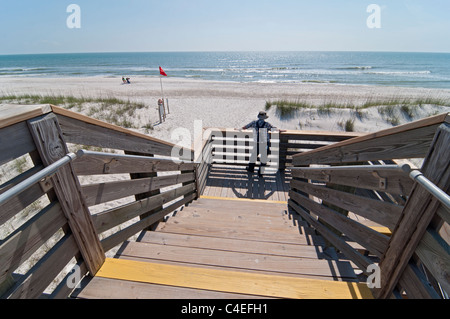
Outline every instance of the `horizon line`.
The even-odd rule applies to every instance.
[[[167,51],[95,51],[73,52],[48,52],[26,53],[0,53],[0,56],[32,55],[42,55],[77,54],[106,54],[129,53],[236,53],[240,52],[245,53],[268,52],[266,53],[285,52],[312,52],[310,53],[318,52],[337,52],[342,53],[346,52],[361,53],[418,53],[441,54],[450,54],[450,52],[442,51],[405,51],[367,50],[202,50],[169,50]]]

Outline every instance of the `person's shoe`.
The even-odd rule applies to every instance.
[[[251,167],[246,167],[246,170],[251,173],[254,173],[254,169],[249,168]]]

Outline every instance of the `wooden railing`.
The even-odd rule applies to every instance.
[[[283,170],[292,166],[292,159],[293,155],[312,150],[352,138],[364,135],[364,134],[352,132],[330,132],[285,130],[280,132],[280,131],[269,132],[269,162],[266,169],[269,173],[279,170]],[[209,128],[204,131],[203,141],[201,143],[201,155],[195,162],[242,165],[248,165],[254,148],[254,134],[253,130],[245,130],[225,129]],[[259,160],[255,163],[259,164]]]
[[[251,154],[251,132],[210,130],[201,141],[198,157],[193,161],[193,151],[50,105],[0,107],[0,168],[7,175],[13,166],[21,172],[1,179],[0,194],[7,194],[73,151],[77,153],[77,159],[63,165],[48,177],[32,183],[15,195],[0,201],[0,298],[66,298],[83,276],[95,274],[113,248],[145,229],[149,229],[168,214],[198,197],[204,188],[211,163],[247,164]],[[293,166],[289,206],[319,231],[326,240],[349,258],[367,276],[371,276],[370,265],[379,265],[382,286],[374,291],[375,296],[382,298],[406,295],[411,298],[442,298],[450,290],[448,277],[449,261],[449,212],[434,197],[395,166],[400,159],[423,158],[422,173],[448,194],[449,182],[449,119],[445,114],[392,129],[368,135],[286,131],[272,138],[272,156],[280,169]],[[21,167],[25,157],[30,164],[25,168]]]
[[[9,197],[3,196],[0,206],[0,224],[2,231],[0,241],[0,297],[5,298],[37,298],[41,297],[66,298],[86,274],[94,275],[102,265],[108,251],[142,230],[152,226],[171,212],[195,199],[198,195],[196,179],[197,164],[173,157],[173,154],[186,154],[192,158],[193,150],[182,150],[175,145],[96,120],[51,105],[31,106],[10,106],[0,107],[0,165],[7,174],[5,167],[17,166],[27,160],[31,167],[17,175],[2,181],[0,194],[13,194]],[[28,183],[35,174],[64,157],[70,152],[69,148],[84,149],[93,147],[100,150],[106,148],[109,152],[78,151],[76,160],[62,166],[49,176],[24,188],[20,186]],[[19,193],[10,191],[21,188]]]
[[[449,186],[450,133],[449,116],[444,114],[405,125],[352,139],[293,156],[292,177],[289,206],[311,225],[334,247],[352,261],[369,280],[379,278],[379,285],[374,281],[374,295],[379,298],[399,297],[418,298],[447,298],[450,291],[448,271],[450,267],[449,244],[449,212],[439,201],[420,185],[414,182],[404,171],[405,166],[397,165],[413,159],[424,159],[421,171],[424,176],[448,194]]]

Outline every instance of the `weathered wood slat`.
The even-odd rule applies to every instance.
[[[274,232],[268,232],[267,230],[249,229],[235,229],[227,227],[222,227],[219,225],[192,225],[168,224],[164,224],[158,231],[173,233],[190,235],[209,236],[212,234],[217,237],[222,238],[234,238],[246,240],[253,240],[265,242],[296,244],[307,245],[317,245],[321,246],[325,244],[319,236],[307,235],[300,237],[292,233]]]
[[[66,284],[69,282],[72,284],[77,284],[73,282],[74,278],[74,270],[79,271],[80,277],[83,278],[88,272],[87,268],[82,258],[75,258],[80,259],[80,261],[76,263],[72,269],[54,290],[49,297],[49,299],[65,299],[70,298],[70,296],[74,290],[74,286]],[[77,269],[74,267],[80,267]],[[89,276],[88,278],[93,278]],[[81,281],[80,284],[81,286]]]
[[[110,148],[149,154],[165,155],[170,156],[175,145],[161,140],[156,139],[146,135],[138,133],[79,114],[58,107],[52,106],[53,113],[58,114],[58,118],[62,128],[66,141],[78,144],[95,146],[105,148]]]
[[[51,177],[55,192],[73,234],[76,240],[82,255],[91,274],[95,274],[104,261],[105,255],[100,243],[91,218],[90,213],[85,203],[78,180],[70,163],[58,170],[52,178]],[[28,121],[28,125],[38,150],[44,166],[48,166],[61,158],[67,154],[68,150],[62,135],[56,116],[52,113],[38,118]]]
[[[374,292],[377,298],[386,298],[390,295],[402,274],[416,248],[441,203],[420,185],[416,184],[412,191],[403,211],[400,221],[393,233],[389,244],[389,248],[384,255],[380,263],[381,282],[382,287]],[[450,157],[450,124],[443,124],[439,128],[434,139],[428,155],[426,158],[422,167],[422,173],[433,183],[448,193],[450,186],[450,163],[448,160]]]
[[[4,223],[26,207],[34,202],[38,199],[45,194],[39,184],[35,184],[29,188],[18,195],[11,198],[7,201],[0,205],[0,225],[4,224]]]
[[[165,176],[145,178],[96,184],[82,186],[82,190],[85,195],[86,203],[89,206],[96,205],[121,198],[155,190],[177,184],[194,181],[194,173],[184,173],[186,174],[181,174]]]
[[[291,191],[289,196],[299,204],[312,212],[328,224],[332,225],[336,229],[345,234],[352,239],[366,248],[377,256],[382,256],[386,250],[389,241],[389,237],[379,233],[378,232],[351,219],[333,210],[321,205],[310,199],[294,191]]]
[[[120,259],[107,259],[99,274],[100,277],[112,278],[165,285],[186,287],[236,293],[274,297],[293,298],[372,298],[370,291],[365,284],[360,284],[348,282],[325,281],[283,276],[258,275],[258,274],[210,269],[203,269],[192,267],[157,264]]]
[[[1,243],[0,250],[0,283],[4,280],[5,276],[11,273],[25,261],[66,223],[67,221],[60,207],[59,203],[52,203],[19,228]]]
[[[112,174],[144,173],[150,173],[168,171],[179,171],[194,170],[195,163],[176,162],[169,159],[149,158],[148,159],[138,158],[129,158],[115,157],[112,155],[104,155],[100,156],[90,155],[88,156],[84,156],[74,161],[73,164],[75,171],[77,175],[89,175]]]
[[[16,124],[20,122],[24,122],[32,118],[51,112],[51,108],[49,104],[35,105],[26,105],[8,104],[0,105],[0,129]]]
[[[22,278],[15,286],[9,297],[12,299],[32,299],[39,298],[44,291],[49,285],[79,251],[73,235],[66,235],[33,267],[28,276]]]
[[[414,183],[405,173],[391,170],[385,170],[381,167],[374,167],[374,169],[365,171],[348,169],[349,170],[334,170],[325,168],[321,168],[316,170],[303,170],[300,168],[293,168],[291,172],[293,177],[301,178],[341,185],[352,186],[365,189],[381,191],[393,194],[408,195],[410,192]]]
[[[141,215],[142,215],[151,211],[158,207],[160,207],[169,202],[185,195],[191,193],[195,190],[195,184],[190,184],[160,194],[124,205],[120,207],[114,208],[92,216],[95,227],[100,234],[105,231]]]
[[[280,139],[283,144],[290,140],[296,141],[300,140],[305,141],[319,141],[334,142],[338,142],[352,138],[366,135],[365,133],[351,132],[339,132],[317,131],[305,131],[287,130],[280,133]]]
[[[27,126],[25,122],[22,122],[6,127],[0,129],[0,166],[19,157],[26,154],[31,152],[36,149],[35,145]]]
[[[440,283],[445,291],[450,291],[449,266],[450,268],[450,248],[448,243],[440,237],[438,233],[432,229],[428,229],[417,247],[416,252],[422,262],[432,274],[435,279]]]
[[[211,226],[214,227],[218,225],[223,228],[228,228],[237,232],[250,230],[256,228],[261,232],[290,234],[294,237],[299,235],[303,231],[301,227],[292,225],[287,222],[283,222],[281,216],[277,219],[267,218],[253,218],[249,216],[241,215],[243,216],[230,217],[230,218],[218,216],[218,217],[210,216],[212,217],[199,217],[173,218],[166,222],[166,226],[180,224],[183,226],[190,226],[194,227],[198,226],[199,228]]]
[[[220,251],[198,248],[173,246],[144,243],[128,242],[121,248],[120,255],[125,256],[150,259],[150,261],[163,260],[193,264],[217,266],[232,268],[235,270],[244,269],[266,271],[282,274],[297,275],[308,275],[324,277],[354,279],[355,275],[348,262],[329,260],[321,260],[306,258],[295,258],[291,257],[243,253],[241,252]]]
[[[321,246],[311,246],[283,243],[277,243],[254,241],[248,241],[239,239],[223,238],[213,237],[214,233],[207,237],[205,236],[188,235],[150,231],[140,237],[140,242],[176,246],[197,248],[210,249],[220,251],[228,251],[281,256],[290,257],[298,257],[316,259],[332,259],[329,255],[325,254]]]
[[[301,217],[313,227],[327,240],[332,243],[335,247],[341,251],[357,265],[363,272],[367,272],[367,269],[370,264],[372,264],[372,261],[357,251],[333,232],[329,228],[325,226],[316,219],[311,217],[311,215],[299,206],[294,200],[290,199],[288,203],[290,207],[296,211]]]
[[[307,183],[296,180],[291,180],[291,187],[317,197],[328,203],[335,205],[369,219],[390,229],[395,228],[402,211],[403,207],[401,206],[352,194],[322,186]]]
[[[255,295],[228,293],[197,289],[160,285],[130,281],[113,279],[98,277],[93,277],[82,290],[77,292],[72,296],[79,299],[182,299],[189,295],[189,299],[265,299],[270,297],[257,296]]]
[[[428,281],[425,277],[424,273],[419,270],[415,264],[409,263],[406,267],[399,281],[399,285],[406,290],[406,293],[409,299],[439,299],[440,297],[436,292],[431,286]]]
[[[105,251],[107,251],[120,244],[132,236],[152,225],[157,222],[165,216],[180,207],[186,204],[192,202],[196,198],[196,194],[194,193],[186,196],[182,199],[167,207],[159,211],[153,213],[130,226],[117,232],[110,236],[102,240],[102,245]]]
[[[424,157],[427,153],[437,127],[446,120],[447,114],[444,114],[421,120],[393,128],[355,138],[308,152],[293,156],[293,162],[295,166],[315,164],[326,164],[365,161],[389,159]]]

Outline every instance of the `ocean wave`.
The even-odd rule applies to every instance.
[[[363,70],[372,69],[375,67],[371,66],[351,66],[347,67],[342,67],[334,68],[337,70]]]
[[[425,71],[378,71],[366,72],[366,74],[372,74],[389,75],[405,75],[424,74],[431,74],[432,72],[428,70],[423,70]]]

